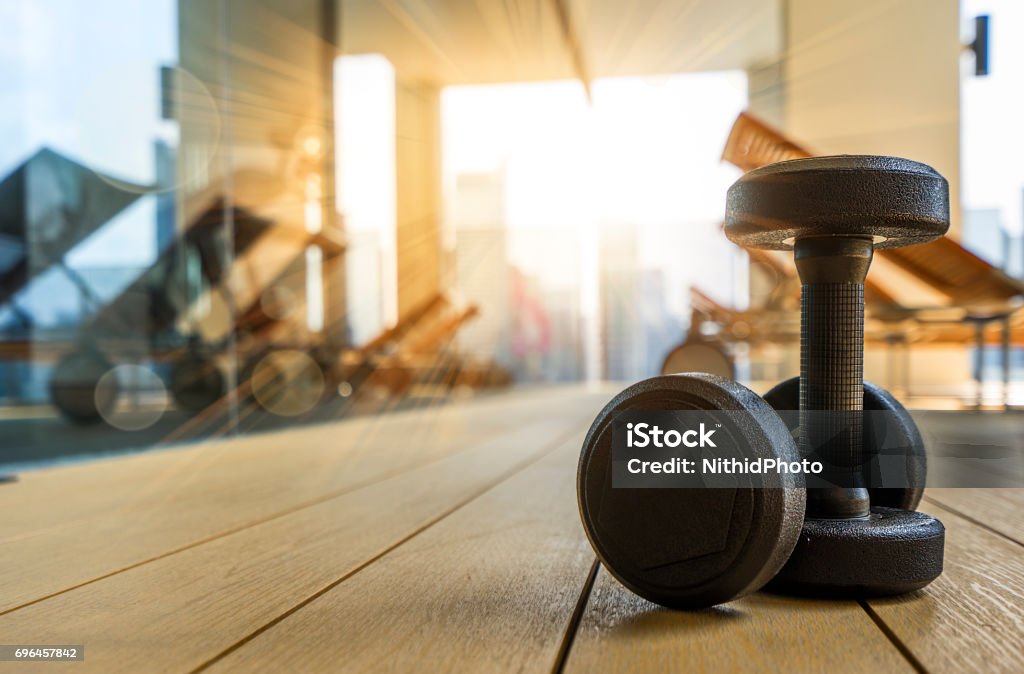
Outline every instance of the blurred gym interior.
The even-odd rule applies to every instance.
[[[947,238],[931,246],[877,255],[869,280],[865,375],[919,409],[1009,409],[1021,403],[1024,275],[1024,139],[1017,129],[1024,55],[1013,34],[1024,27],[1024,12],[1013,2],[865,3],[756,0],[673,2],[387,3],[368,0],[84,2],[5,3],[4,72],[8,74],[0,162],[0,465],[9,473],[66,461],[452,402],[518,388],[643,379],[661,372],[708,371],[734,377],[760,392],[798,372],[798,282],[787,256],[739,249],[721,234],[725,188],[743,172],[781,158],[840,153],[896,154],[934,166],[950,183],[953,223]]]

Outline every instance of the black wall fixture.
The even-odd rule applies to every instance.
[[[975,37],[973,41],[967,45],[968,49],[973,52],[975,59],[975,76],[985,76],[989,74],[989,49],[990,19],[989,15],[980,15],[975,17]]]

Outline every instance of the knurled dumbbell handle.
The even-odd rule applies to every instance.
[[[801,444],[805,453],[816,452],[833,467],[852,469],[861,465],[863,392],[863,285],[853,283],[803,284],[801,303],[801,378],[800,382]],[[828,414],[815,414],[820,410]]]
[[[859,484],[862,462],[863,390],[864,281],[872,254],[872,242],[866,239],[829,238],[803,239],[796,243],[796,259],[802,282],[801,314],[800,441],[802,454],[821,460],[825,467],[824,477],[837,485],[837,489],[809,495],[809,514],[834,517],[862,517],[868,513],[867,493]]]

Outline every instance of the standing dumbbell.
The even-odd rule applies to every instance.
[[[941,573],[944,533],[941,522],[924,514],[873,504],[864,480],[863,403],[866,396],[897,416],[912,453],[923,449],[909,415],[889,396],[863,385],[863,283],[875,248],[923,243],[942,235],[948,227],[947,181],[925,165],[894,158],[840,156],[789,161],[757,169],[729,188],[726,233],[734,241],[748,247],[795,250],[803,287],[799,400],[801,434],[799,448],[779,414],[763,399],[737,383],[705,373],[659,376],[630,386],[611,401],[596,418],[583,444],[577,476],[578,501],[585,531],[605,568],[627,587],[646,598],[671,607],[698,608],[736,599],[773,581],[783,589],[824,594],[892,594],[921,588]],[[635,488],[616,485],[615,427],[628,414],[709,413],[722,412],[721,436],[729,439],[731,450],[747,459],[792,463],[803,456],[823,463],[825,483],[805,490],[801,478],[783,474],[755,480],[740,476],[731,483],[713,488]],[[896,494],[896,503],[913,505],[920,495],[914,484]]]
[[[864,282],[875,248],[888,248],[927,242],[943,235],[949,226],[947,181],[930,167],[896,157],[836,156],[781,162],[746,174],[729,189],[725,233],[733,241],[747,247],[793,250],[802,285],[801,320],[801,371],[799,383],[800,445],[802,455],[815,457],[824,463],[828,485],[808,489],[807,514],[798,544],[776,580],[776,585],[798,591],[837,593],[895,594],[923,587],[940,574],[942,567],[944,528],[936,518],[913,511],[872,506],[861,472],[866,460],[862,435],[864,394],[863,363]]]
[[[876,477],[868,482],[868,492],[871,505],[914,510],[922,500],[927,472],[927,453],[924,441],[911,414],[891,393],[879,386],[865,381],[863,407],[865,415],[862,436],[862,449],[865,457],[876,457]],[[764,394],[764,398],[783,418],[790,430],[799,438],[800,377],[796,376],[780,383]],[[886,463],[885,474],[882,480],[882,462],[886,457],[892,457]]]

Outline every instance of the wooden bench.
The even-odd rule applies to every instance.
[[[866,315],[880,325],[877,331],[872,329],[872,321],[867,321],[865,339],[871,339],[876,333],[887,343],[935,343],[975,345],[975,375],[977,384],[977,407],[982,405],[983,365],[983,347],[989,344],[1000,345],[1003,383],[1003,405],[1008,406],[1011,345],[1024,345],[1024,312],[1019,311],[1024,304],[1024,282],[1011,277],[947,236],[923,245],[876,251],[876,261],[865,285]],[[774,162],[813,157],[815,153],[749,113],[743,112],[736,118],[723,150],[722,158],[746,172]],[[933,305],[921,306],[903,301],[896,289],[901,286],[906,278],[916,279],[934,299]],[[768,253],[750,251],[752,263],[776,265],[773,272],[790,281],[795,275],[793,260]],[[1000,328],[999,337],[993,337],[988,329],[993,324]],[[791,281],[784,287],[792,289]]]

